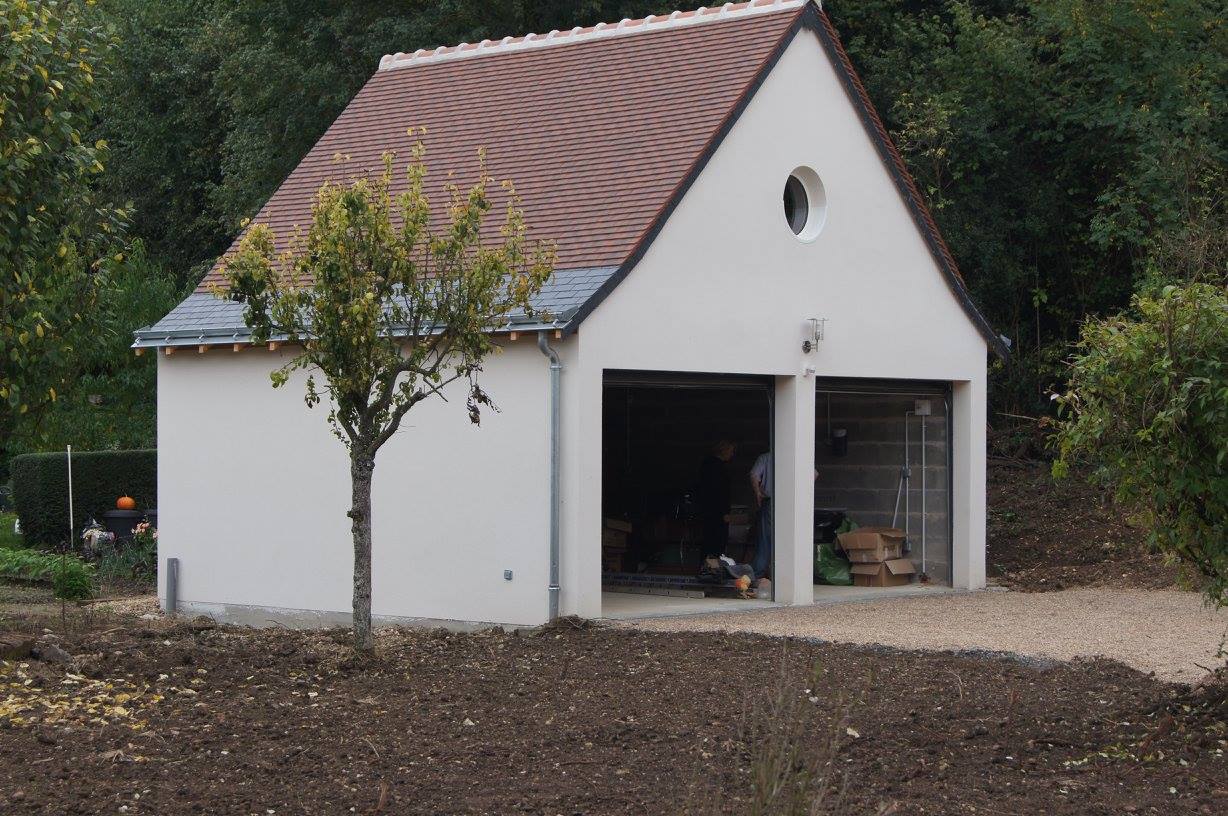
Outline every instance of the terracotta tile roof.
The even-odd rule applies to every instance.
[[[426,127],[428,191],[442,214],[449,173],[463,187],[475,180],[478,148],[486,148],[488,170],[497,180],[511,179],[522,199],[531,237],[554,240],[558,251],[557,268],[602,267],[622,264],[639,242],[788,33],[806,5],[798,0],[756,0],[752,2],[559,33],[389,57],[253,219],[271,226],[282,248],[297,226],[307,227],[316,191],[325,180],[341,181],[380,169],[385,150],[409,158],[409,127]],[[221,278],[216,265],[197,288],[200,292]],[[495,238],[502,208],[497,205],[488,223]]]

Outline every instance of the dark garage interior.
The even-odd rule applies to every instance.
[[[607,590],[693,596],[737,594],[730,580],[719,584],[695,582],[705,554],[701,505],[704,500],[701,471],[722,439],[734,443],[732,458],[721,466],[729,487],[730,521],[723,552],[739,563],[748,563],[753,553],[752,530],[755,514],[749,473],[756,458],[771,448],[772,401],[771,380],[747,377],[606,372],[603,400],[603,523],[602,552],[603,584]]]
[[[766,597],[737,588],[732,580],[700,580],[712,537],[702,521],[705,491],[701,470],[709,468],[721,440],[733,443],[732,457],[719,467],[729,490],[730,524],[720,537],[721,552],[739,564],[751,564],[756,550],[756,512],[749,473],[757,457],[772,449],[772,381],[768,378],[710,375],[676,375],[639,372],[606,372],[603,397],[602,550],[603,588],[608,591],[686,597]],[[904,533],[899,563],[911,568],[901,582],[951,583],[950,394],[946,382],[820,378],[816,381],[815,428],[815,546],[826,544],[845,569],[844,581],[828,581],[816,558],[815,584],[862,585],[853,573],[865,568],[838,543],[838,534],[854,528],[894,528]]]

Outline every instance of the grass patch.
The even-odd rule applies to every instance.
[[[75,556],[50,553],[29,549],[0,550],[0,579],[50,583],[57,598],[72,600],[86,599],[93,596],[93,567]]]
[[[0,513],[0,550],[9,549],[20,549],[25,547],[23,538],[20,534],[14,533],[14,525],[16,518],[16,514],[9,512]]]

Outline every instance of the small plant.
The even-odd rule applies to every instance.
[[[73,556],[62,556],[63,561],[62,565],[57,565],[51,579],[54,596],[61,600],[83,600],[91,598],[94,593],[93,568]]]
[[[65,600],[76,600],[87,599],[93,595],[93,567],[75,556],[49,553],[29,549],[17,550],[0,550],[0,578],[50,583],[57,598]]]
[[[757,816],[828,816],[844,812],[843,803],[846,783],[835,762],[845,732],[853,734],[848,724],[849,706],[840,696],[818,692],[822,678],[822,669],[815,665],[808,688],[800,689],[782,673],[776,688],[751,704],[743,730],[743,740],[749,747],[750,801],[745,812]],[[805,709],[821,703],[834,703],[834,717],[828,726],[815,735],[808,726]]]
[[[840,816],[848,811],[845,802],[848,778],[836,762],[843,740],[859,736],[850,725],[851,704],[839,691],[823,688],[834,685],[824,681],[822,668],[816,663],[806,683],[787,669],[783,654],[781,668],[775,685],[748,699],[738,731],[739,750],[736,772],[739,810],[749,816]],[[726,812],[728,803],[711,776],[707,762],[703,764],[692,792],[692,805],[687,812],[696,816]],[[816,728],[812,711],[820,706],[822,723]]]

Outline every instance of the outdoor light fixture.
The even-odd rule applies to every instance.
[[[803,328],[803,336],[802,349],[804,353],[809,353],[815,350],[823,339],[826,320],[826,318],[810,318],[805,321]]]

